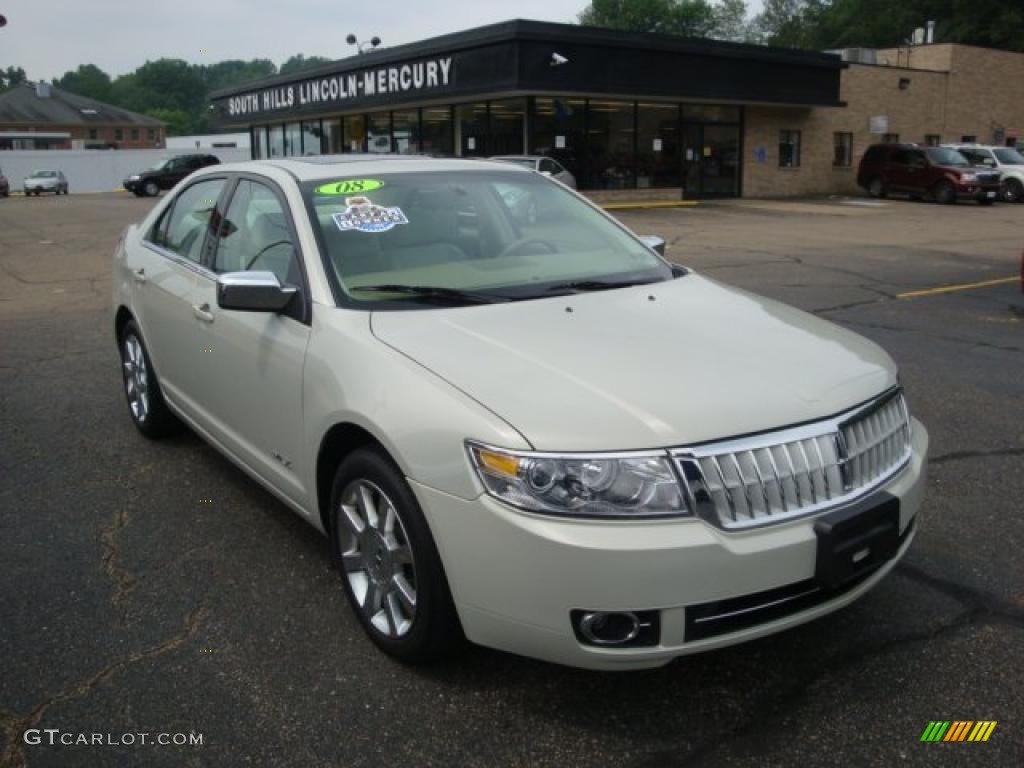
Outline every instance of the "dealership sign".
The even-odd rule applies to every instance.
[[[451,81],[452,56],[399,65],[385,66],[372,69],[312,78],[295,83],[256,90],[226,99],[228,114],[232,117],[250,114],[273,112],[314,105],[337,105],[349,100],[391,94],[413,93],[448,86]]]

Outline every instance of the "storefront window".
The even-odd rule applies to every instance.
[[[639,103],[637,114],[638,137],[637,142],[637,188],[657,187],[681,187],[681,171],[682,165],[678,106],[667,104]]]
[[[525,126],[527,105],[525,99],[510,99],[512,100],[491,101],[490,106],[490,135],[488,145],[488,154],[493,155],[500,155],[521,154],[525,153]]]
[[[635,187],[634,116],[634,106],[632,102],[617,102],[590,100],[588,107],[587,123],[589,163],[589,180],[586,186],[597,189],[629,189]]]
[[[330,154],[339,154],[344,151],[342,125],[339,119],[323,120],[324,146],[326,152]]]
[[[585,103],[582,99],[554,98],[534,98],[533,118],[529,153],[551,156],[567,168],[577,179],[581,187],[585,186],[584,167],[585,135],[584,131]]]
[[[263,159],[266,157],[265,150],[265,140],[261,137],[265,137],[265,128],[261,126],[253,126],[251,129],[251,155],[253,159]],[[93,135],[89,138],[95,138]]]
[[[454,153],[452,110],[448,107],[432,107],[422,109],[422,125],[421,150],[425,153],[433,155],[450,156]]]
[[[719,122],[732,123],[740,121],[740,108],[735,106],[713,105],[683,105],[683,116],[684,122]]]
[[[287,123],[285,129],[285,150],[284,154],[289,157],[301,155],[301,126],[299,122]]]
[[[473,104],[464,104],[456,107],[456,122],[458,134],[459,154],[464,157],[483,156],[491,154],[488,150],[488,131],[487,104],[482,102]]]
[[[271,158],[278,157],[282,157],[285,155],[284,146],[284,127],[281,125],[273,125],[268,127],[269,152],[267,156]]]
[[[392,149],[391,126],[391,117],[389,112],[378,112],[368,116],[367,139],[367,151],[371,153],[390,153]]]
[[[357,153],[365,151],[366,127],[366,119],[364,115],[351,115],[343,118],[345,152],[350,152]]]
[[[312,155],[318,155],[322,153],[322,131],[320,121],[304,121],[302,124],[302,154],[307,156]]]
[[[395,151],[401,154],[417,154],[420,150],[419,110],[412,109],[392,112],[392,123]]]

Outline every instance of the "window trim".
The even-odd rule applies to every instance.
[[[153,233],[171,216],[182,194],[199,183],[210,181],[221,180],[225,182],[215,207],[215,212],[221,215],[221,204],[230,186],[231,178],[226,174],[218,174],[195,179],[178,191],[160,214],[154,224],[142,239],[143,245],[158,254],[200,275],[217,277],[205,267],[205,256],[210,235],[210,226],[206,228],[203,242],[200,248],[200,261],[196,262],[189,259],[153,239]]]
[[[225,217],[241,181],[245,180],[261,184],[270,190],[281,206],[292,241],[299,268],[301,283],[297,288],[301,297],[302,305],[299,311],[291,312],[285,311],[278,314],[289,317],[305,325],[312,325],[312,303],[306,261],[293,215],[284,192],[275,180],[254,172],[236,172],[228,176],[228,183],[225,187],[218,209],[222,221]],[[208,231],[202,254],[202,265],[206,274],[216,282],[219,275],[213,268],[219,241],[217,236]]]

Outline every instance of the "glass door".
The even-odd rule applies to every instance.
[[[733,197],[738,196],[740,165],[740,133],[738,125],[688,123],[684,131],[684,194],[686,198]]]

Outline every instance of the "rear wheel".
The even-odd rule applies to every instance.
[[[1024,185],[1019,179],[1009,179],[1006,183],[1003,194],[1005,202],[1020,202],[1024,201]]]
[[[166,405],[159,383],[137,325],[133,320],[127,323],[120,335],[120,345],[125,395],[133,422],[142,434],[152,440],[179,432],[182,425]]]
[[[873,177],[869,183],[868,190],[870,196],[876,198],[885,198],[887,193],[885,185],[883,181],[880,177]]]
[[[944,204],[952,204],[956,202],[956,192],[953,184],[949,180],[943,179],[934,185],[932,192],[932,197],[937,203]]]
[[[416,663],[430,661],[449,653],[460,643],[461,630],[436,546],[416,499],[400,471],[383,452],[372,448],[355,450],[339,466],[334,479],[331,500],[331,550],[348,600],[365,631],[380,649],[403,662]]]

